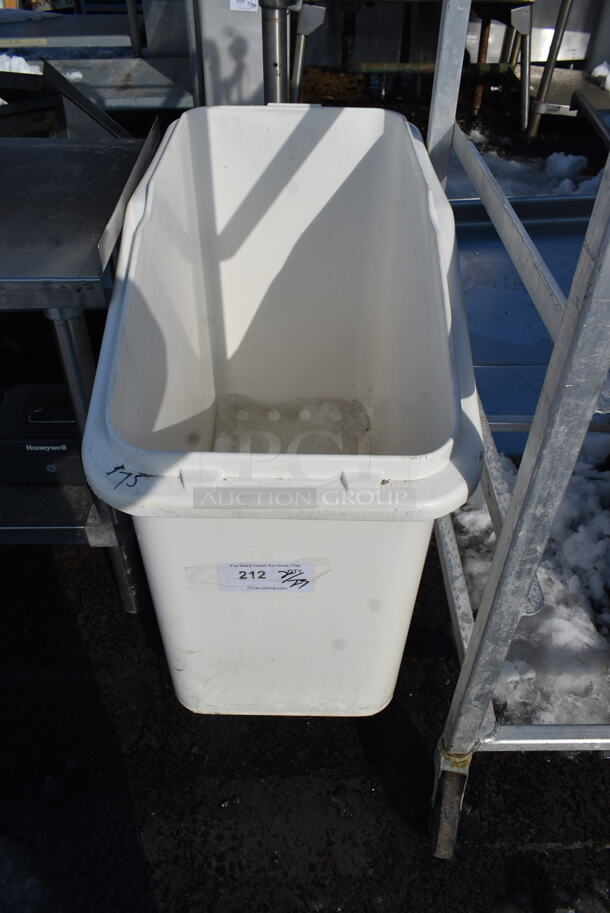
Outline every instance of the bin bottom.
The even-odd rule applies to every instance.
[[[183,705],[196,713],[351,716],[372,715],[385,707],[392,697],[432,528],[432,522],[307,520],[191,519],[134,518],[176,694]]]
[[[370,411],[360,401],[334,398],[316,399],[300,398],[296,400],[272,403],[258,401],[246,396],[232,394],[218,397],[213,450],[217,452],[244,452],[328,454],[334,453],[353,454],[370,453]]]

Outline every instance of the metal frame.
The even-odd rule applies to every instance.
[[[535,137],[538,132],[542,114],[545,113],[547,96],[551,85],[553,74],[570,14],[573,0],[561,0],[560,6],[549,52],[536,98],[532,102],[532,116],[529,123],[528,136]],[[529,86],[528,88],[528,101],[529,99]]]
[[[610,747],[610,725],[499,725],[493,710],[492,697],[521,616],[537,609],[542,596],[535,578],[556,513],[570,479],[586,432],[607,385],[610,345],[610,316],[607,291],[610,286],[610,157],[604,172],[568,299],[562,293],[516,213],[474,146],[454,123],[469,7],[463,0],[444,0],[427,146],[440,179],[445,180],[449,154],[452,148],[472,181],[491,220],[555,344],[513,491],[509,492],[498,470],[498,455],[487,418],[481,409],[484,446],[483,490],[497,534],[497,545],[478,613],[474,618],[451,517],[436,521],[435,531],[461,668],[436,758],[434,853],[440,858],[451,858],[456,839],[460,808],[472,755],[478,751],[564,751],[603,750]]]
[[[93,254],[95,266],[87,255],[77,265],[83,276],[67,268],[63,278],[47,278],[19,272],[0,278],[0,311],[40,310],[52,323],[60,359],[80,432],[84,430],[95,372],[95,360],[86,323],[85,311],[105,304],[104,283],[121,230],[127,201],[152,158],[160,138],[159,124],[156,120],[140,145],[129,172],[114,192],[114,208],[100,219]],[[82,496],[74,492],[57,497],[58,487],[47,497],[36,496],[36,517],[43,521],[32,525],[27,511],[24,524],[0,524],[0,542],[13,544],[46,543],[86,544],[107,549],[123,605],[127,612],[137,613],[144,589],[132,519],[99,500],[92,494]],[[68,85],[70,97],[86,111],[93,106],[92,115],[101,126],[107,123],[110,153],[116,154],[116,144],[129,142],[124,139],[114,139],[119,127],[86,99],[78,98],[79,91]],[[44,73],[61,89],[65,80],[47,64]],[[68,525],[62,517],[67,508],[74,521]],[[57,254],[53,252],[54,267]]]

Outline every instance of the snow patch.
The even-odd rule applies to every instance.
[[[610,723],[610,611],[608,597],[610,588],[610,470],[605,468],[610,458],[610,435],[591,434],[587,436],[572,478],[557,514],[539,574],[545,605],[539,613],[521,619],[494,695],[494,703],[503,720],[512,723]],[[456,513],[456,531],[462,553],[464,570],[474,611],[479,607],[494,552],[496,539],[480,488],[464,508]],[[502,456],[502,467],[511,487],[517,472],[510,460]]]
[[[603,81],[602,85],[606,91],[610,91],[610,64],[605,61],[592,69],[591,75],[596,78]]]
[[[469,139],[477,145],[481,145],[486,143],[488,139],[485,134],[480,131],[476,129],[472,129],[468,136]]]
[[[553,152],[546,160],[544,164],[544,173],[551,179],[556,178],[562,181],[566,179],[576,179],[582,172],[587,167],[588,161],[586,157],[581,155],[572,155],[559,152]]]
[[[524,197],[565,194],[592,195],[596,194],[601,178],[601,171],[594,177],[582,175],[588,164],[586,156],[568,154],[561,152],[552,153],[547,159],[529,159],[501,156],[493,150],[482,153],[484,161],[508,197]],[[447,194],[450,199],[471,198],[476,196],[473,186],[461,166],[456,156],[452,154],[449,164],[447,187]],[[469,137],[476,145],[480,145],[486,141],[486,137],[477,131],[472,131]]]
[[[27,61],[22,57],[8,54],[0,54],[0,71],[7,72],[41,75],[42,71],[42,64],[38,63],[31,63]],[[0,98],[0,105],[8,104],[4,99]],[[15,13],[20,11],[11,11]]]
[[[30,62],[19,56],[8,54],[0,54],[0,71],[18,73],[38,75],[42,75],[42,63],[38,62]]]

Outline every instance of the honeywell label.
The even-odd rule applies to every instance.
[[[290,563],[225,563],[217,565],[218,581],[220,590],[224,592],[247,591],[257,591],[310,592],[314,590],[314,564],[307,562],[294,562]]]

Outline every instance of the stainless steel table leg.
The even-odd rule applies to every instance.
[[[512,8],[510,15],[511,26],[517,31],[518,40],[517,45],[521,50],[521,129],[525,131],[528,127],[530,100],[531,43],[532,21],[532,5],[529,3],[523,6]],[[511,62],[514,66],[512,58],[514,53],[511,50]]]
[[[139,24],[136,6],[136,0],[126,0],[127,4],[128,18],[130,31],[131,47],[132,53],[134,57],[142,57],[142,50],[140,37]]]
[[[47,309],[45,314],[52,322],[67,383],[81,434],[84,430],[95,372],[95,365],[84,313],[75,309],[55,309]],[[138,612],[138,594],[141,584],[140,559],[132,523],[130,518],[97,499],[94,494],[94,499],[101,521],[113,526],[117,544],[108,548],[109,555],[124,609],[130,613]]]
[[[285,103],[289,101],[289,22],[290,10],[293,0],[262,0],[261,4],[262,14],[262,29],[264,84],[264,96],[265,104],[274,103]]]
[[[54,308],[45,311],[45,315],[52,322],[66,379],[73,403],[77,422],[82,434],[84,430],[95,373],[95,363],[91,349],[89,336],[83,311],[73,309],[62,309]]]
[[[536,104],[543,104],[546,100],[550,87],[561,44],[564,36],[573,0],[562,0],[558,15],[548,56],[543,72],[536,98]],[[541,115],[534,106],[534,110],[529,127],[528,136],[533,137],[537,135],[541,119]]]
[[[487,15],[481,22],[481,30],[477,61],[480,65],[486,63],[491,29],[491,16]],[[484,90],[484,82],[480,73],[475,88],[473,102],[473,114],[478,117],[482,102]]]
[[[295,40],[295,45],[291,78],[290,97],[291,102],[299,103],[301,91],[304,64],[305,42],[305,35],[297,33]]]
[[[426,143],[432,163],[444,188],[446,182],[448,165],[452,142],[463,63],[470,9],[470,0],[443,0],[442,14],[437,48],[432,97]]]
[[[202,45],[202,36],[198,0],[185,0],[185,9],[188,46],[188,53],[191,82],[191,88],[194,108],[205,104]]]
[[[519,33],[513,28],[514,34],[513,39],[509,56],[508,62],[510,67],[514,68],[518,61],[520,51],[521,43],[521,37]]]
[[[512,25],[507,25],[503,41],[500,57],[500,63],[510,63],[511,53],[516,32],[516,30]]]
[[[97,501],[98,512],[102,507],[102,513],[108,512],[108,516],[113,524],[118,544],[107,549],[122,604],[125,611],[130,614],[136,614],[140,611],[141,605],[142,593],[145,588],[143,570],[133,524],[130,517],[115,510],[104,503]]]
[[[452,858],[456,845],[462,805],[468,778],[468,769],[464,772],[452,771],[443,769],[437,772],[432,806],[431,827],[431,838],[433,857],[447,860]]]
[[[290,80],[290,100],[298,103],[301,99],[301,85],[303,81],[303,64],[305,60],[305,38],[321,26],[326,15],[326,6],[315,6],[310,3],[305,3],[301,9],[297,23],[296,37],[294,43],[294,55],[292,65],[292,72]]]
[[[531,50],[531,34],[523,34],[521,41],[521,130],[526,131],[528,127],[529,117],[530,93]]]

